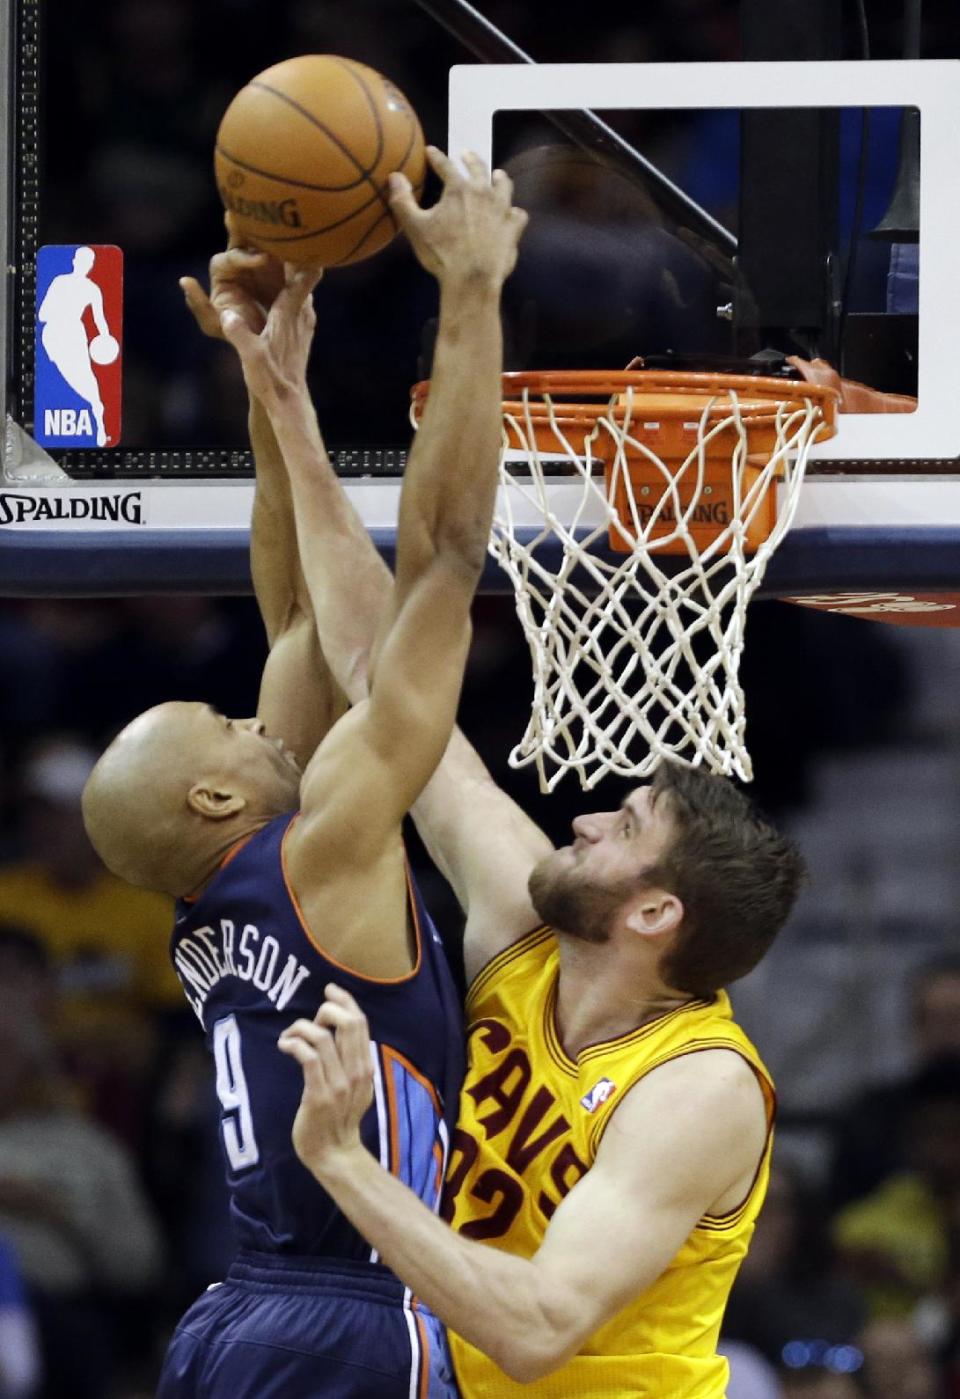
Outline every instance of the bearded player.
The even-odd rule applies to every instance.
[[[431,1208],[437,1207],[462,1064],[462,1031],[455,995],[437,938],[406,870],[400,822],[441,758],[452,728],[469,640],[469,607],[483,562],[493,506],[499,441],[500,289],[512,266],[525,216],[511,208],[509,180],[468,156],[465,175],[435,151],[431,155],[445,191],[433,210],[419,210],[403,177],[392,177],[392,203],[418,257],[441,285],[436,384],[404,478],[398,532],[398,568],[374,662],[363,666],[370,696],[322,733],[337,711],[319,656],[308,560],[324,526],[315,470],[319,437],[304,374],[315,319],[310,295],[318,273],[289,268],[283,285],[265,286],[278,267],[234,248],[213,261],[211,303],[187,280],[187,303],[237,347],[253,405],[251,427],[259,478],[250,543],[252,570],[270,644],[256,719],[232,720],[201,703],[161,705],[134,719],[103,755],[83,795],[88,834],[108,866],[133,883],[167,892],[179,900],[172,946],[176,968],[215,1058],[226,1171],[240,1252],[226,1282],[200,1298],[177,1328],[160,1381],[158,1398],[263,1399],[447,1397],[454,1394],[441,1326],[387,1269],[296,1158],[289,1136],[300,1093],[300,1071],[276,1050],[278,1027],[292,1014],[312,1015],[334,974],[364,1004],[375,1036],[376,1103],[360,1130],[368,1147]]]

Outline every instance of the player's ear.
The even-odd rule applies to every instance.
[[[189,791],[187,797],[188,808],[195,813],[207,819],[220,820],[228,818],[243,810],[247,803],[242,795],[220,791],[208,785],[197,783]]]
[[[643,893],[637,900],[626,918],[626,925],[630,930],[643,936],[659,936],[675,931],[679,926],[683,917],[683,904],[675,894],[659,889],[651,889]]]

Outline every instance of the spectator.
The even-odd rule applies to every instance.
[[[785,1370],[781,1379],[783,1399],[862,1399],[863,1391],[853,1376],[846,1373],[836,1373],[818,1367],[795,1370]]]
[[[141,1294],[155,1283],[161,1258],[156,1230],[134,1178],[130,1161],[120,1145],[76,1111],[54,1066],[50,1040],[30,1008],[5,1002],[0,1012],[0,1232],[14,1244],[38,1314],[46,1376],[44,1399],[97,1399],[106,1393],[118,1343],[112,1331],[109,1298]]]
[[[817,1337],[827,1344],[841,1345],[860,1328],[867,1316],[862,1295],[836,1268],[829,1236],[829,1218],[823,1201],[793,1170],[778,1162],[772,1170],[766,1203],[758,1221],[752,1242],[733,1288],[724,1323],[724,1337],[751,1343],[773,1363],[780,1363],[785,1345],[798,1337]]]
[[[784,1399],[860,1399],[864,1393],[863,1374],[864,1357],[859,1347],[850,1343],[830,1344],[821,1339],[808,1340],[793,1340],[784,1347],[780,1369]]]
[[[942,1392],[933,1360],[912,1325],[906,1320],[883,1319],[870,1323],[861,1334],[859,1342],[864,1358],[863,1377],[866,1399],[941,1399]]]
[[[871,1193],[887,1177],[905,1167],[902,1118],[909,1101],[909,1079],[871,1087],[845,1110],[838,1120],[832,1174],[832,1197],[836,1206]],[[910,992],[910,1038],[915,1068],[920,1069],[944,1054],[960,1054],[960,960],[955,956],[934,961],[915,977]]]
[[[37,748],[23,770],[21,811],[24,852],[20,861],[0,869],[0,921],[14,922],[35,936],[50,959],[60,986],[62,1003],[61,1044],[70,1073],[83,1086],[95,1116],[132,1144],[138,1136],[140,1084],[153,1058],[156,1018],[162,1011],[182,1011],[182,994],[168,961],[167,950],[172,914],[168,899],[130,888],[105,871],[88,841],[82,824],[79,796],[96,755],[77,741],[60,737]]]
[[[921,1299],[941,1290],[948,1275],[950,1232],[960,1201],[960,1055],[948,1055],[926,1066],[907,1085],[901,1120],[900,1147],[908,1168],[887,1178],[867,1197],[848,1206],[835,1219],[834,1237],[849,1267],[864,1288],[872,1316],[906,1318]]]
[[[0,1001],[26,1008],[48,1029],[54,1026],[59,1009],[58,993],[49,955],[46,949],[36,936],[27,929],[12,923],[0,922]]]

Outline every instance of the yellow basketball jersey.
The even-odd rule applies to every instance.
[[[630,1087],[651,1070],[670,1059],[709,1048],[732,1048],[752,1065],[765,1094],[771,1128],[775,1101],[772,1083],[755,1049],[733,1020],[729,999],[722,991],[711,1001],[692,1001],[615,1040],[592,1045],[571,1061],[560,1043],[555,1020],[559,949],[551,929],[541,929],[523,938],[491,962],[474,982],[467,999],[469,1059],[447,1181],[445,1214],[459,1233],[519,1256],[532,1257],[559,1202],[593,1163],[604,1129]],[[771,1136],[753,1185],[740,1207],[723,1217],[703,1216],[662,1276],[588,1340],[575,1358],[545,1379],[523,1386],[512,1381],[475,1348],[451,1332],[450,1340],[463,1399],[627,1399],[723,1399],[729,1367],[715,1352],[720,1324],[732,1282],[747,1248],[768,1184]]]

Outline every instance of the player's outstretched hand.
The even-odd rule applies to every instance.
[[[278,1047],[302,1065],[305,1086],[292,1131],[293,1145],[302,1164],[315,1173],[321,1173],[332,1154],[361,1148],[359,1125],[373,1098],[369,1031],[366,1018],[353,997],[332,982],[325,988],[326,998],[313,1021],[298,1019],[279,1036]]]
[[[505,280],[515,265],[519,240],[527,221],[527,214],[512,205],[512,182],[503,170],[495,170],[491,178],[483,161],[472,152],[463,156],[463,169],[435,147],[427,147],[428,161],[445,186],[440,199],[431,209],[423,209],[416,203],[409,180],[398,172],[389,177],[390,206],[421,264],[442,282],[458,278],[469,281],[480,275],[498,284]]]
[[[283,264],[284,284],[270,307],[262,331],[255,333],[240,312],[232,308],[226,310],[219,316],[223,334],[239,353],[246,383],[250,393],[261,401],[268,412],[281,410],[293,395],[305,389],[306,367],[316,322],[312,293],[322,274],[321,268]]]
[[[202,332],[212,338],[225,339],[221,317],[228,312],[238,314],[253,334],[259,334],[265,326],[268,312],[285,283],[283,264],[272,256],[242,244],[231,214],[227,213],[225,220],[228,236],[228,248],[212,257],[209,266],[209,296],[195,278],[186,276],[178,280],[188,307]]]

